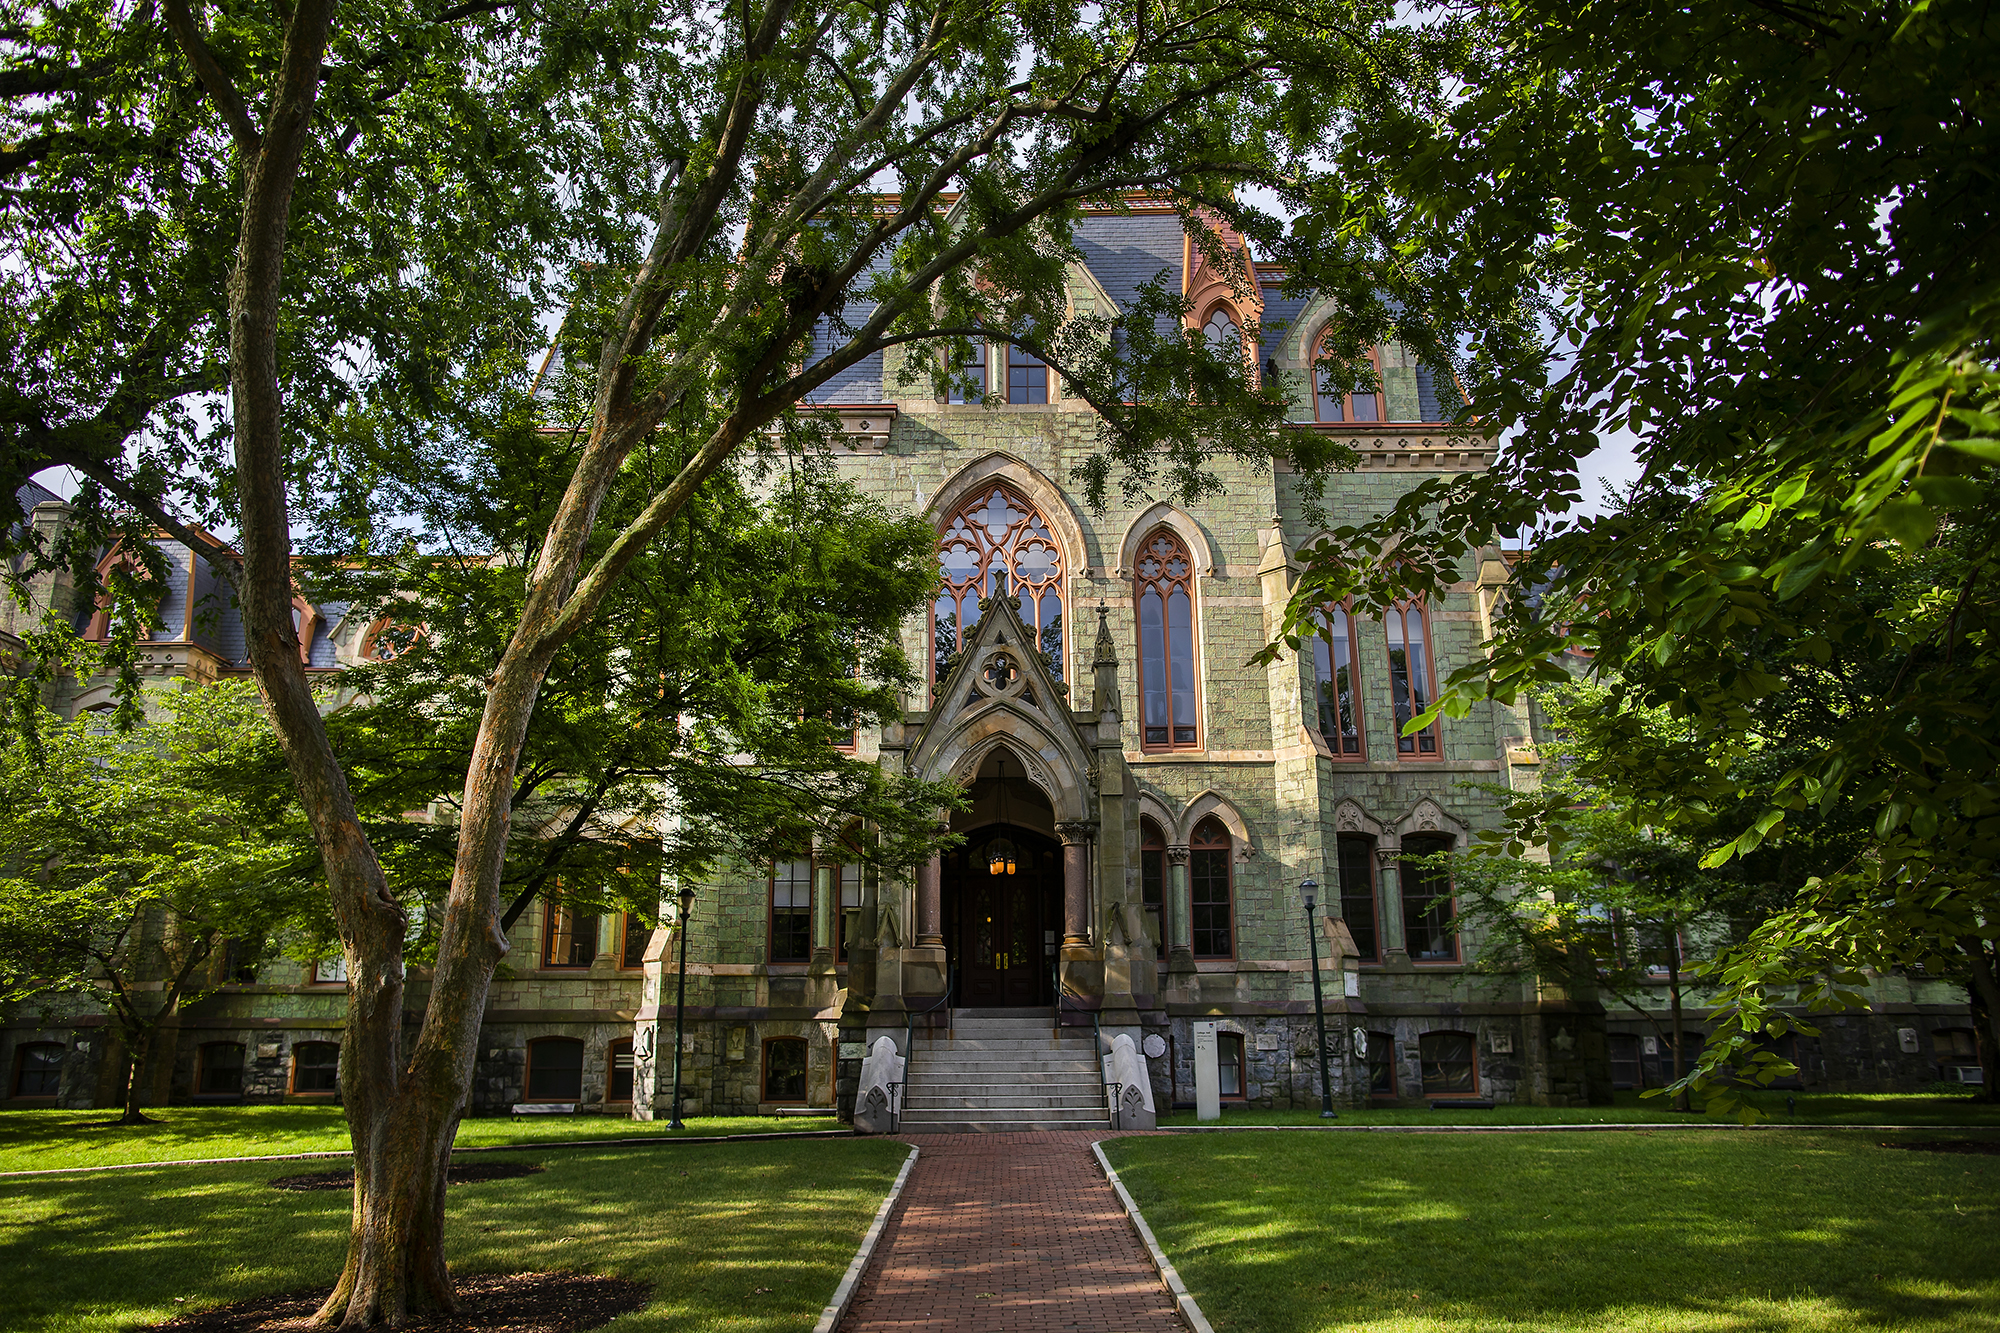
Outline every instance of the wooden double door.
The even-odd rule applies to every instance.
[[[1051,978],[1061,919],[1061,865],[1058,845],[1051,839],[1013,827],[993,826],[968,834],[966,846],[945,859],[942,889],[948,915],[947,936],[960,979],[954,1004],[964,1007],[1024,1007],[1052,1004]],[[1017,848],[1014,873],[991,874],[987,849],[1002,835]]]

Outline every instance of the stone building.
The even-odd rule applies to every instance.
[[[842,425],[839,467],[884,503],[927,514],[938,530],[941,586],[932,615],[907,626],[907,648],[937,669],[895,722],[855,733],[858,757],[969,787],[971,808],[949,819],[964,844],[909,876],[879,875],[843,844],[691,886],[681,1072],[685,1110],[712,1114],[853,1108],[863,1051],[885,1035],[910,1056],[903,1093],[935,1123],[1032,1124],[1103,1116],[1098,1052],[1122,1034],[1143,1054],[1154,1108],[1193,1101],[1195,1025],[1214,1023],[1223,1106],[1314,1107],[1320,1094],[1304,879],[1319,884],[1318,949],[1333,1096],[1339,1101],[1586,1103],[1663,1077],[1654,1027],[1516,977],[1475,970],[1480,941],[1453,932],[1450,884],[1406,861],[1461,845],[1492,818],[1484,787],[1532,784],[1537,750],[1528,712],[1490,705],[1410,738],[1398,734],[1454,666],[1475,651],[1509,576],[1504,552],[1480,551],[1441,598],[1375,619],[1331,609],[1313,651],[1251,665],[1285,608],[1301,551],[1321,538],[1283,469],[1222,462],[1223,493],[1199,504],[1084,504],[1070,478],[1096,446],[1095,420],[1046,365],[994,343],[965,372],[985,387],[984,401],[937,401],[927,385],[901,387],[894,355],[854,366],[821,394]],[[1143,204],[1081,223],[1069,294],[1076,311],[1117,314],[1163,272],[1189,297],[1191,326],[1224,341],[1256,323],[1258,372],[1293,388],[1293,429],[1343,436],[1361,461],[1327,491],[1333,524],[1371,517],[1423,478],[1487,466],[1493,441],[1447,423],[1453,385],[1394,345],[1376,349],[1380,394],[1322,393],[1309,366],[1332,304],[1284,294],[1283,275],[1250,261],[1247,292],[1211,267],[1170,209]],[[663,928],[536,904],[514,926],[514,951],[493,989],[473,1090],[475,1113],[552,1102],[649,1118],[670,1109],[678,932],[673,892],[663,890]],[[164,1092],[176,1097],[330,1096],[325,1060],[341,1024],[338,968],[297,975],[281,964],[190,1011]],[[1907,1088],[1972,1065],[1963,995],[1936,982],[1884,977],[1871,1012],[1836,1019],[1797,1050],[1809,1087]],[[88,1015],[47,1022],[20,1011],[0,1036],[15,1095],[83,1104],[103,1094]],[[241,631],[204,641],[185,617],[183,638],[148,646],[160,672],[242,672]],[[372,653],[375,627],[348,623],[342,607],[308,608],[314,663],[331,670]],[[1087,1083],[1086,1106],[1024,1086]],[[190,598],[212,577],[184,551]],[[1062,1040],[1020,1040],[1059,1022]],[[50,496],[31,521],[60,519]]]

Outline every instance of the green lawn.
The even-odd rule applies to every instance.
[[[293,1105],[258,1107],[173,1107],[148,1110],[161,1123],[141,1126],[116,1126],[116,1111],[34,1110],[0,1112],[0,1172],[142,1162],[347,1150],[349,1142],[345,1118],[339,1107]],[[470,1147],[515,1143],[671,1135],[664,1121],[636,1122],[617,1116],[587,1115],[469,1119],[461,1123],[456,1145]],[[683,1134],[693,1136],[843,1128],[833,1118],[711,1117],[688,1119]]]
[[[1126,1138],[1105,1148],[1217,1333],[1641,1333],[1849,1333],[1885,1329],[1940,1333],[2000,1330],[2000,1157],[1885,1150],[1882,1135],[1836,1130],[1775,1134],[1680,1134],[1638,1130],[1623,1134],[1492,1136],[1251,1134]]]
[[[479,1159],[535,1161],[547,1167],[542,1175],[452,1187],[447,1244],[455,1273],[563,1269],[603,1273],[656,1283],[651,1305],[612,1326],[621,1333],[651,1330],[792,1333],[810,1326],[832,1292],[908,1151],[902,1144],[867,1138],[694,1145],[672,1151],[583,1149]],[[135,1328],[187,1311],[254,1296],[331,1284],[343,1256],[349,1212],[347,1192],[294,1193],[269,1189],[268,1180],[300,1169],[288,1164],[143,1169],[100,1175],[0,1181],[0,1271],[8,1276],[0,1328],[87,1333]]]
[[[1785,1093],[1762,1091],[1748,1094],[1748,1100],[1775,1124],[1886,1124],[2000,1126],[2000,1105],[1973,1102],[1969,1097],[1895,1094],[1796,1094],[1796,1111],[1787,1111]],[[1427,1106],[1416,1108],[1338,1108],[1339,1123],[1396,1125],[1475,1124],[1674,1123],[1702,1122],[1707,1116],[1672,1112],[1663,1098],[1642,1098],[1637,1092],[1619,1092],[1614,1105],[1583,1108],[1556,1108],[1502,1104],[1490,1110],[1430,1110]],[[1226,1107],[1220,1124],[1323,1124],[1317,1110],[1275,1111]],[[1191,1126],[1201,1123],[1190,1110],[1160,1115],[1161,1126]],[[1731,1123],[1731,1117],[1721,1117],[1717,1123]]]

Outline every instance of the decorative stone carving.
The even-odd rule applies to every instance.
[[[863,1060],[857,1092],[854,1126],[857,1132],[872,1134],[892,1132],[899,1105],[906,1061],[897,1051],[894,1039],[885,1035],[876,1040],[869,1055]]]
[[[1363,831],[1363,818],[1360,809],[1350,802],[1343,802],[1335,811],[1335,826],[1338,831],[1352,833]]]
[[[1061,842],[1066,845],[1080,844],[1089,841],[1095,833],[1096,823],[1087,821],[1061,821],[1056,824],[1056,830]]]
[[[1185,845],[1173,845],[1166,849],[1168,858],[1173,864],[1185,865],[1189,863],[1191,852],[1190,847]]]

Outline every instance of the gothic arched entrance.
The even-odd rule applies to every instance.
[[[1024,775],[1023,766],[1000,746],[983,762],[970,792],[974,806],[952,821],[966,843],[942,859],[940,870],[947,954],[958,973],[957,1004],[966,1007],[1017,1007],[1051,1003],[1053,969],[1063,920],[1063,866],[1060,845],[1054,836],[1054,811],[1045,793]]]

